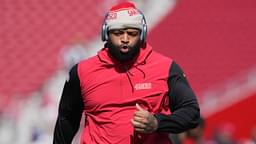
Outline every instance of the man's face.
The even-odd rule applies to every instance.
[[[139,52],[141,45],[140,34],[140,30],[132,28],[128,28],[126,29],[122,29],[110,30],[109,33],[108,47],[111,55],[115,58],[121,62],[125,62],[130,60],[134,58]]]

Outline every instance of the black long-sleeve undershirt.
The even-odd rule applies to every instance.
[[[195,95],[184,75],[182,69],[173,61],[169,73],[169,78],[168,80],[169,90],[170,110],[173,111],[171,115],[156,114],[155,116],[158,121],[158,127],[157,132],[162,132],[179,133],[191,128],[195,127],[199,122],[200,112],[198,103]],[[69,76],[69,80],[65,84],[61,98],[59,106],[59,112],[57,120],[55,127],[54,134],[53,144],[71,144],[73,138],[78,131],[82,114],[84,108],[82,96],[81,97],[80,81],[77,72],[77,64],[70,71]]]
[[[169,90],[169,94],[170,109],[172,113],[171,115],[157,114],[155,115],[158,121],[158,127],[157,131],[162,132],[179,133],[189,129],[197,126],[199,122],[200,114],[199,104],[198,103],[196,97],[187,80],[184,73],[180,67],[179,66],[179,65],[174,62],[173,62],[170,69],[168,82]]]
[[[54,134],[53,144],[71,144],[72,141],[79,128],[82,115],[84,107],[83,104],[83,100],[81,95],[80,82],[77,72],[77,65],[76,65],[70,70],[69,75],[69,80],[66,81],[63,90],[59,106],[58,116],[55,127]]]

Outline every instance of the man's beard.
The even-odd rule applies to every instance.
[[[122,53],[120,49],[118,48],[122,46],[120,46],[113,44],[111,40],[110,39],[107,43],[107,46],[109,50],[110,55],[117,60],[122,63],[125,62],[132,61],[130,60],[136,59],[140,51],[140,50],[141,45],[142,47],[141,42],[139,39],[133,47],[129,46],[127,46],[129,50],[127,53]]]

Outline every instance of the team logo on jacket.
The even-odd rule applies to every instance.
[[[134,90],[139,90],[152,89],[152,83],[139,83],[135,84],[134,88],[136,89]]]

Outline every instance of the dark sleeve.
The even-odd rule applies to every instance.
[[[158,127],[157,131],[162,132],[179,133],[184,131],[195,127],[198,125],[200,116],[200,111],[198,102],[195,95],[188,82],[182,70],[179,66],[179,65],[174,62],[173,62],[170,69],[168,82],[169,90],[169,97],[170,109],[172,113],[171,115],[157,114],[155,115],[158,121]]]
[[[66,81],[63,90],[59,105],[58,115],[55,127],[54,132],[53,144],[71,144],[73,138],[77,132],[79,128],[82,114],[84,106],[83,107],[83,102],[81,94],[80,83],[77,72],[77,65],[76,65],[70,70],[69,75],[69,80]]]

